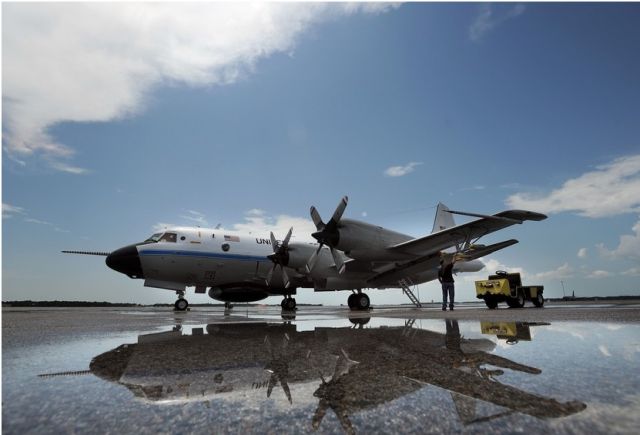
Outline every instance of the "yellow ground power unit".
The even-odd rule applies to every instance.
[[[497,271],[495,275],[490,275],[487,280],[477,281],[475,283],[477,298],[484,300],[488,308],[493,309],[497,307],[500,302],[506,302],[510,308],[523,308],[526,300],[530,300],[535,306],[539,308],[543,306],[544,302],[543,291],[545,287],[541,285],[529,286],[522,286],[521,277],[519,273],[508,273],[504,271]]]

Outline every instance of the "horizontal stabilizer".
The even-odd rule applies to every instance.
[[[496,214],[494,216],[523,221],[531,220],[532,221],[541,221],[547,219],[547,217],[545,214],[524,210],[508,210]]]
[[[104,252],[84,251],[75,251],[63,250],[62,253],[74,254],[89,255],[106,256],[110,255],[110,252]]]

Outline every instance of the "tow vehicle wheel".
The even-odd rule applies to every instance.
[[[518,291],[517,295],[515,298],[511,298],[507,300],[507,302],[510,308],[520,308],[524,307],[525,301],[524,294],[522,291]]]
[[[363,293],[359,293],[361,294],[355,295],[357,296],[355,300],[356,304],[355,305],[357,309],[362,310],[367,310],[370,306],[370,301],[369,297],[365,294]]]
[[[355,309],[356,307],[356,299],[357,295],[352,293],[348,298],[348,305],[350,309]]]
[[[187,309],[188,305],[188,301],[186,299],[182,299],[182,298],[176,301],[174,305],[176,311],[184,311]]]
[[[286,298],[283,302],[283,308],[286,310],[295,310],[296,306],[296,300],[293,298]]]
[[[533,300],[534,305],[539,308],[543,306],[544,304],[544,298],[542,294],[543,293],[538,292],[536,298],[534,299]]]
[[[488,296],[484,298],[486,306],[490,309],[494,309],[497,308],[498,304],[497,300],[494,298],[490,296]]]

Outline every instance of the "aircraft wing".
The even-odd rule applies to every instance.
[[[474,240],[491,233],[505,228],[515,224],[520,224],[527,220],[540,221],[546,219],[547,215],[523,210],[508,210],[489,216],[458,212],[458,214],[464,214],[474,216],[482,216],[482,218],[477,220],[446,229],[423,237],[400,243],[389,247],[388,249],[418,256],[426,256],[465,242]]]
[[[430,268],[437,269],[440,258],[439,251],[402,263],[398,263],[387,269],[371,277],[368,281],[372,286],[395,285],[399,280],[415,273],[418,273]],[[509,240],[486,246],[474,246],[462,251],[457,254],[459,261],[467,261],[474,260],[487,255],[498,250],[503,249],[519,242],[514,239]]]

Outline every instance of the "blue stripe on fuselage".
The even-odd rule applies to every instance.
[[[139,255],[144,256],[173,256],[190,257],[213,258],[217,258],[233,260],[248,261],[268,261],[267,257],[259,256],[235,254],[219,253],[210,252],[192,251],[170,250],[145,250],[139,252]]]

